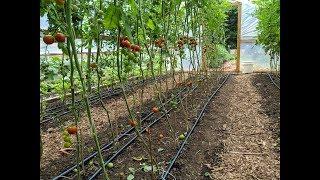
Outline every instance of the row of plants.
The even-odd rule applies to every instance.
[[[41,66],[40,75],[41,84],[40,89],[42,94],[46,97],[54,96],[58,96],[62,99],[66,98],[66,94],[70,88],[70,63],[68,57],[64,54],[60,55],[50,56],[45,56],[40,58],[40,68]],[[101,86],[109,86],[113,85],[118,82],[117,77],[117,71],[115,67],[115,56],[111,54],[102,54],[100,58],[101,58],[101,62],[99,65],[99,73],[101,77]],[[140,77],[140,71],[139,66],[131,61],[124,61],[119,65],[123,66],[120,68],[126,76],[122,76],[123,81],[128,81],[128,79],[136,77]],[[89,67],[87,66],[87,62],[82,60],[80,64],[81,64],[81,69],[86,69],[90,68],[92,72],[95,68],[95,63],[91,63]],[[97,87],[97,75],[92,73],[91,78],[91,87]],[[78,76],[76,73],[75,78],[75,89],[80,89],[81,84]],[[142,68],[144,73],[146,77],[150,77],[150,74],[145,65],[143,65]],[[155,69],[159,69],[159,55],[155,58],[156,60]],[[86,54],[82,56],[86,59]],[[95,55],[92,53],[93,60]],[[155,74],[158,75],[158,73]]]
[[[102,84],[117,81],[122,88],[122,96],[128,112],[128,122],[134,129],[145,150],[149,154],[152,166],[156,166],[153,155],[149,150],[148,140],[143,138],[140,133],[141,128],[139,116],[132,109],[127,100],[127,95],[122,86],[131,76],[138,76],[143,79],[150,77],[154,79],[159,75],[170,74],[174,82],[176,70],[184,72],[182,60],[187,58],[190,64],[188,73],[190,77],[207,74],[207,69],[203,66],[201,57],[205,56],[209,64],[214,64],[217,68],[221,63],[217,51],[225,41],[225,24],[227,17],[226,11],[230,8],[230,3],[226,0],[90,0],[41,0],[40,9],[42,15],[46,14],[49,22],[49,27],[44,33],[43,41],[49,46],[54,43],[58,43],[58,47],[63,51],[61,58],[51,58],[51,61],[46,54],[41,63],[41,91],[42,95],[50,92],[48,87],[53,86],[56,92],[71,93],[72,109],[74,124],[66,128],[64,135],[71,134],[76,136],[76,160],[78,165],[77,178],[81,180],[81,170],[79,163],[84,160],[81,155],[82,141],[81,131],[78,130],[78,125],[81,118],[75,105],[75,93],[78,89],[85,105],[86,116],[89,122],[91,134],[98,152],[99,164],[103,172],[104,179],[110,179],[102,156],[99,139],[89,103],[88,97],[92,90],[92,86],[96,84],[101,104],[107,115],[110,131],[115,132],[113,138],[118,134],[112,124],[109,115],[109,108],[102,101],[100,89]],[[158,105],[149,110],[155,113],[167,112],[163,100],[168,89],[168,78],[163,86],[161,81],[156,81],[153,85],[154,95]],[[144,104],[144,85],[137,100],[140,104]],[[111,54],[101,51],[105,45],[112,49]],[[89,49],[86,57],[80,55],[84,48]],[[93,56],[91,52],[93,44],[97,47],[97,51]],[[45,108],[45,103],[41,101],[41,118]],[[80,47],[75,44],[75,39],[80,39],[81,43]],[[184,78],[184,73],[179,73],[180,83]],[[169,117],[166,115],[166,121],[171,129]],[[189,87],[194,82],[186,82]],[[189,104],[182,104],[185,109]],[[174,132],[171,138],[176,139]],[[182,84],[175,83],[179,88]]]
[[[258,19],[259,20],[257,28],[258,32],[258,36],[257,43],[261,45],[262,45],[265,50],[266,53],[270,54],[271,57],[270,64],[271,69],[276,71],[277,73],[280,69],[278,68],[280,67],[279,62],[280,64],[280,1],[278,0],[255,0],[254,2],[257,8],[256,9],[255,15]]]

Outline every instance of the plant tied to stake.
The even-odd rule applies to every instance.
[[[120,136],[124,127],[117,124],[118,116],[111,116],[115,123],[113,129],[109,120],[108,109],[109,103],[101,100],[108,97],[106,93],[109,89],[109,84],[118,91],[118,84],[120,86],[127,111],[128,124],[125,128],[132,131],[133,127],[137,138],[142,142],[140,150],[146,151],[151,162],[150,171],[154,176],[150,179],[155,179],[160,170],[156,161],[161,153],[153,151],[159,148],[151,140],[157,140],[157,144],[165,144],[164,139],[176,143],[184,139],[185,134],[176,134],[176,124],[170,124],[174,119],[170,119],[172,110],[189,109],[188,99],[182,99],[190,94],[192,83],[198,84],[196,80],[198,74],[191,70],[189,64],[189,72],[182,64],[182,60],[188,60],[193,67],[200,55],[194,50],[196,46],[203,55],[203,46],[214,47],[217,41],[212,41],[212,34],[223,37],[223,4],[226,0],[217,1],[213,0],[193,1],[135,0],[122,1],[118,0],[110,1],[51,0],[50,4],[41,0],[41,14],[47,14],[50,34],[44,35],[43,40],[47,46],[56,42],[63,53],[61,60],[61,70],[47,78],[47,91],[53,94],[59,91],[50,90],[57,85],[51,81],[63,80],[63,86],[66,93],[70,92],[70,99],[65,99],[67,104],[71,98],[71,112],[73,116],[74,124],[64,129],[63,142],[59,145],[69,149],[77,148],[74,161],[73,171],[69,171],[67,176],[77,173],[77,179],[90,179],[98,177],[86,177],[91,174],[92,167],[99,168],[97,175],[104,175],[103,179],[108,179],[108,168],[111,174],[120,167],[105,159],[108,150],[105,145],[100,146],[100,142],[106,142],[97,136],[101,133],[96,130],[94,112],[91,105],[97,94],[110,124],[108,131],[112,133],[111,137],[102,136],[100,137],[114,139]],[[82,139],[82,130],[86,130],[85,134],[91,134],[95,144],[95,150],[88,150],[98,158],[86,163],[86,157],[80,156],[84,151],[88,138]],[[154,130],[151,134],[151,129],[146,129],[147,136],[143,135],[143,128],[156,116],[168,125],[161,134]],[[142,83],[137,87],[128,88],[132,77],[136,77]],[[86,112],[85,119],[83,114],[79,113],[78,98],[79,91],[79,105],[81,102]],[[43,58],[43,62],[47,62],[48,70],[56,68],[54,63],[49,64],[50,60]],[[79,124],[84,119],[88,120],[88,128],[80,128]],[[145,110],[149,100],[150,95],[154,105]],[[176,89],[180,89],[179,96],[172,97]],[[99,162],[100,168],[92,162]],[[185,120],[190,119],[186,113]],[[153,83],[147,84],[151,78]],[[180,60],[181,68],[177,67]],[[152,114],[146,117],[145,113]],[[88,54],[83,53],[87,49]],[[79,39],[81,43],[76,43]],[[100,93],[100,87],[108,87],[102,88]],[[41,70],[42,75],[45,71]]]

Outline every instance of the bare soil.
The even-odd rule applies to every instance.
[[[186,149],[179,157],[168,179],[198,179],[240,180],[247,179],[280,179],[280,95],[279,91],[265,74],[243,74],[241,75],[233,75],[209,105],[208,110],[190,138]]]
[[[205,179],[280,179],[280,92],[265,74],[256,74],[232,75],[206,109],[204,116],[195,129],[183,151],[175,163],[168,179],[190,180]],[[113,161],[114,167],[107,171],[111,179],[125,179],[129,174],[133,174],[136,179],[152,179],[152,173],[143,171],[143,164],[151,166],[149,151],[154,156],[158,166],[163,171],[177,151],[181,142],[177,137],[188,131],[194,122],[196,116],[208,97],[221,81],[221,74],[212,72],[212,76],[201,82],[193,81],[193,85],[198,84],[198,89],[188,94],[186,99],[175,109],[153,126],[150,134],[146,133],[142,134],[143,139],[149,144],[151,141],[151,150],[146,149],[139,138],[129,146]],[[42,132],[42,136],[44,143],[44,152],[41,162],[41,179],[49,179],[57,175],[65,168],[75,164],[75,156],[73,151],[71,155],[63,156],[58,151],[63,147],[62,128],[67,125],[59,125],[48,133],[48,129]],[[110,110],[113,127],[117,124],[119,132],[128,128],[127,122],[128,116],[123,98],[104,101]],[[102,145],[111,140],[111,134],[105,112],[99,105],[91,109]],[[155,106],[154,95],[155,90],[151,87],[145,87],[145,97],[142,105],[134,99],[138,97],[140,90],[136,90],[129,98],[129,104],[134,110],[143,112]],[[88,127],[88,122],[84,113],[80,126],[84,139],[85,156],[95,149]],[[110,148],[103,152],[105,159],[129,141],[132,136],[128,136]],[[99,168],[97,158],[94,158],[91,166],[87,167],[84,179],[88,178],[93,172]],[[169,82],[167,99],[179,89]],[[152,120],[160,116],[160,112],[154,116]],[[101,175],[95,179],[103,179]],[[163,90],[166,83],[162,83]],[[75,178],[74,174],[68,177]]]

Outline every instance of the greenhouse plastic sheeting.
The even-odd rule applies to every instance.
[[[254,14],[255,8],[256,8],[254,4],[247,0],[237,0],[242,3],[241,26],[241,38],[240,63],[244,61],[252,61],[254,64],[254,70],[266,70],[270,69],[269,60],[270,62],[270,56],[264,52],[263,46],[258,45],[254,45],[257,38],[258,32],[256,28],[258,24],[258,19],[254,17],[253,12]],[[63,53],[58,48],[56,43],[53,44],[47,47],[47,53],[52,53],[56,54],[59,53]],[[47,29],[48,25],[46,16],[40,18],[40,25],[41,29]],[[44,54],[46,47],[42,40],[42,34],[40,34],[40,54]],[[189,69],[190,64],[188,62],[189,54],[190,53],[186,52],[186,58],[183,63],[184,69]],[[92,52],[96,52],[96,47],[92,47]],[[198,48],[198,56],[201,57],[201,53]],[[82,52],[88,52],[85,48]],[[80,41],[77,41],[77,44],[80,44]],[[108,48],[104,48],[105,50]]]
[[[242,5],[241,24],[241,34],[240,57],[240,65],[243,62],[249,61],[253,62],[253,67],[255,71],[264,70],[269,70],[270,68],[269,62],[270,60],[270,56],[266,53],[261,45],[256,45],[255,43],[257,39],[258,33],[257,29],[256,29],[258,24],[258,20],[254,15],[254,14],[256,7],[253,3],[247,0],[241,0]],[[242,66],[241,65],[240,70],[242,70]]]

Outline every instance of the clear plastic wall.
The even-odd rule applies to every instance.
[[[266,54],[262,46],[258,45],[254,45],[257,38],[258,33],[256,28],[258,23],[258,19],[254,17],[253,13],[254,13],[256,6],[247,0],[238,0],[242,3],[241,26],[241,33],[240,60],[240,64],[245,61],[252,61],[254,65],[254,70],[258,71],[259,70],[270,70],[270,55]],[[190,63],[190,56],[189,51],[186,51],[186,55],[183,61],[183,69],[186,70],[192,69],[192,65]],[[56,43],[53,44],[47,47],[47,53],[52,54],[58,54],[63,53],[58,48]],[[41,29],[45,29],[48,27],[47,18],[45,15],[44,17],[40,17],[40,23]],[[45,54],[46,46],[42,40],[42,36],[40,33],[40,54]],[[201,62],[201,52],[199,48],[197,48],[197,54]],[[96,47],[92,47],[92,52],[96,52]],[[82,52],[88,52],[85,48]],[[193,65],[197,68],[197,62]],[[80,44],[80,40],[75,43]],[[177,67],[180,68],[180,63]],[[103,49],[107,50],[108,48]]]
[[[266,70],[270,70],[270,56],[266,53],[261,45],[256,45],[255,42],[257,38],[258,32],[256,28],[258,24],[258,19],[254,17],[255,5],[250,2],[251,1],[245,0],[241,0],[242,5],[241,24],[241,31],[240,60],[240,64],[242,64],[242,62],[249,61],[253,62],[254,69],[255,71]],[[241,65],[240,69],[240,71],[242,67]]]
[[[262,71],[269,70],[270,68],[270,64],[269,59],[270,61],[270,56],[264,52],[263,48],[259,45],[255,45],[255,43],[253,42],[242,42],[240,47],[240,63],[248,61],[253,62],[253,67],[255,71]],[[240,70],[242,67],[241,65]]]

